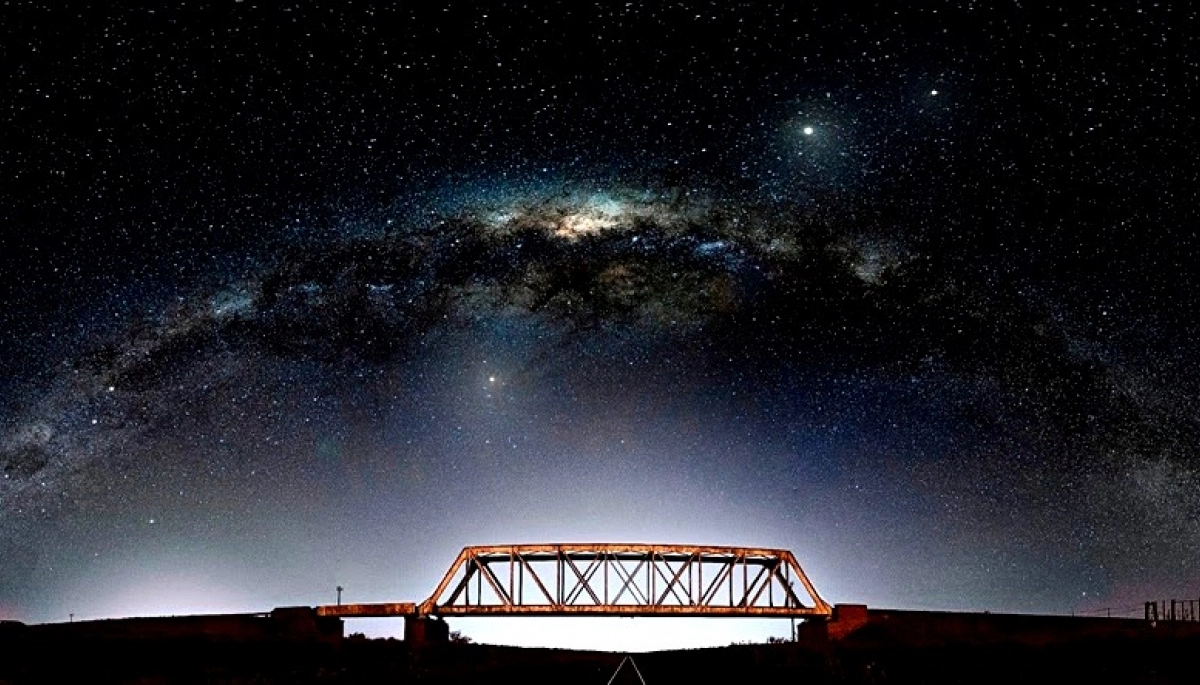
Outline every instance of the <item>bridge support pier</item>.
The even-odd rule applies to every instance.
[[[429,644],[445,643],[449,641],[449,627],[445,620],[438,617],[418,616],[406,616],[404,626],[404,641],[414,646]]]

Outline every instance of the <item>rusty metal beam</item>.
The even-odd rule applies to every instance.
[[[402,602],[400,603],[370,603],[356,604],[324,605],[316,607],[318,616],[347,617],[384,617],[417,616],[417,604],[410,602]]]
[[[830,615],[812,608],[707,606],[708,607],[665,605],[576,605],[554,608],[544,605],[517,605],[511,606],[495,605],[439,606],[435,615],[444,617],[455,616],[558,616],[662,617],[735,617],[758,618],[823,618]]]
[[[474,615],[538,615],[827,617],[833,612],[829,604],[822,600],[792,554],[788,550],[736,547],[599,543],[570,543],[464,547],[432,595],[416,608],[419,615],[469,616]],[[527,593],[525,580],[528,575],[536,588]],[[474,597],[470,589],[470,580],[475,580]]]

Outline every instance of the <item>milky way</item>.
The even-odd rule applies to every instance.
[[[1200,511],[1195,330],[1185,160],[1158,162],[1192,141],[1161,113],[1185,111],[1186,98],[1164,96],[1157,110],[1078,79],[1074,56],[1125,93],[1138,80],[1108,43],[1128,45],[1152,65],[1172,64],[1153,47],[1173,35],[1167,18],[1127,16],[1051,60],[1060,43],[1038,32],[1063,23],[1008,10],[888,19],[779,7],[551,10],[463,7],[445,15],[403,15],[394,37],[349,9],[332,23],[298,12],[293,23],[248,7],[229,15],[107,15],[50,22],[31,9],[4,24],[27,29],[7,127],[14,151],[5,161],[5,398],[0,424],[0,619],[61,620],[64,616],[258,609],[321,602],[336,584],[361,600],[421,600],[461,545],[584,539],[791,547],[828,600],[916,608],[1137,613],[1145,600],[1194,595],[1200,576]],[[64,21],[89,39],[61,45],[48,72],[38,60]],[[280,25],[313,50],[282,50],[254,37]],[[178,61],[151,68],[153,45],[178,45]],[[710,45],[695,23],[737,27]],[[574,76],[546,67],[574,54]],[[453,28],[456,48],[435,40]],[[96,95],[93,80],[117,79]]]

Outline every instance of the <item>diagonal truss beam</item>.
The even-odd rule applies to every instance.
[[[790,551],[777,549],[639,544],[594,543],[590,544],[538,544],[468,547],[462,550],[431,596],[417,607],[418,615],[554,615],[828,617],[833,610],[819,595]]]

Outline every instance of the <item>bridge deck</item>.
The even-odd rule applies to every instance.
[[[398,603],[371,603],[324,605],[316,607],[317,615],[324,616],[341,617],[345,618],[354,617],[392,617],[417,616],[417,607],[415,603],[409,602],[400,602]]]

